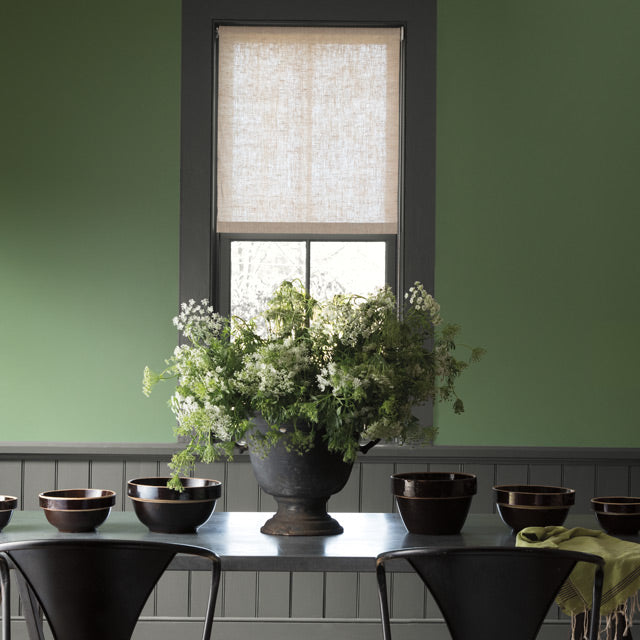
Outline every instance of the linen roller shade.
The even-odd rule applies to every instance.
[[[217,164],[217,201],[216,230],[223,233],[266,233],[397,234],[398,215],[400,52],[401,29],[397,28],[290,27],[258,27],[220,26],[218,30]]]

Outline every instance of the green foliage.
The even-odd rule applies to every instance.
[[[429,402],[449,402],[457,414],[465,409],[454,388],[460,374],[483,355],[483,349],[473,348],[467,361],[455,356],[459,326],[441,322],[439,305],[419,282],[409,289],[401,306],[387,287],[367,297],[339,296],[321,303],[309,296],[300,283],[285,281],[275,292],[260,319],[223,318],[205,301],[183,303],[174,323],[188,341],[177,347],[160,375],[145,367],[142,390],[148,395],[155,384],[174,377],[179,383],[169,403],[177,419],[176,434],[186,438],[187,444],[171,461],[173,487],[179,487],[178,476],[192,469],[198,459],[206,462],[233,456],[234,446],[250,437],[253,445],[265,452],[280,440],[287,448],[303,453],[311,448],[318,432],[330,450],[339,452],[347,462],[355,459],[361,439],[432,442],[437,429],[432,425],[421,425],[413,414],[414,407]],[[254,430],[253,416],[260,414],[271,428],[260,434]],[[266,324],[266,333],[255,328]]]

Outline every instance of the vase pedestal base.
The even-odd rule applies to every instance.
[[[335,535],[343,533],[343,527],[333,518],[326,511],[328,499],[309,499],[274,497],[278,503],[278,509],[275,515],[265,522],[261,529],[262,533],[273,535],[294,536]]]

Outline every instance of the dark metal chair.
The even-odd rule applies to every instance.
[[[545,616],[562,585],[578,561],[593,563],[595,567],[592,611],[596,614],[591,616],[590,639],[596,640],[598,631],[604,560],[596,555],[551,549],[495,548],[455,548],[447,549],[419,548],[390,551],[379,555],[377,559],[377,574],[384,640],[391,640],[390,621],[385,564],[400,559],[407,560],[434,596],[454,640],[488,639],[495,640],[533,640],[537,635]]]
[[[196,546],[152,541],[86,540],[57,539],[0,544],[0,578],[2,586],[2,618],[3,640],[10,640],[9,567],[13,568],[21,574],[40,604],[56,640],[129,640],[145,603],[158,580],[177,554],[200,556],[211,567],[211,584],[202,640],[210,640],[214,610],[220,578],[220,560],[213,552]]]

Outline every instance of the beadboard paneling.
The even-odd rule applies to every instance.
[[[598,449],[433,447],[421,449],[381,446],[360,457],[344,490],[330,500],[329,509],[339,520],[341,511],[391,511],[396,508],[390,490],[390,475],[396,472],[429,470],[438,471],[464,471],[478,475],[478,491],[470,507],[473,513],[495,513],[492,485],[499,483],[528,483],[569,486],[576,490],[575,513],[591,513],[589,499],[596,495],[640,495],[640,450]],[[258,634],[264,639],[325,638],[357,640],[379,636],[377,591],[374,573],[348,573],[228,572],[223,577],[216,611],[218,618],[214,632],[217,640],[250,638]],[[129,510],[133,507],[126,495],[126,481],[134,477],[168,475],[167,463],[176,446],[172,445],[107,445],[4,443],[0,446],[0,493],[19,496],[19,509],[38,510],[37,494],[51,488],[93,487],[114,489],[118,495],[116,510]],[[135,640],[201,637],[201,622],[209,586],[206,572],[170,572],[164,576],[143,610],[144,617],[134,636]],[[448,638],[435,603],[414,574],[390,575],[390,598],[394,622],[394,640],[415,640],[423,635],[422,627],[427,626],[431,638]],[[197,465],[194,475],[222,480],[224,489],[216,510],[265,511],[265,521],[276,503],[259,489],[245,453],[234,462]],[[540,637],[544,640],[567,638],[567,621],[554,607]],[[18,617],[13,625],[16,638],[26,638],[23,622]],[[13,612],[18,612],[16,589],[12,595]]]
[[[575,489],[576,493],[575,503],[571,510],[576,513],[590,513],[590,499],[596,495],[595,493],[597,466],[596,464],[576,464],[574,465],[564,465],[563,470],[563,485]],[[623,490],[621,486],[619,490]]]
[[[495,478],[495,465],[487,464],[470,463],[464,465],[463,472],[475,474],[477,479],[477,492],[472,501],[470,509],[470,513],[493,513],[495,510],[493,493],[492,488],[496,483]]]

